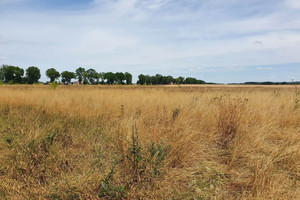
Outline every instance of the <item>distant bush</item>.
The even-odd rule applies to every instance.
[[[56,81],[52,82],[49,84],[50,89],[56,90],[54,89],[56,89],[58,85]]]
[[[10,84],[14,84],[14,82],[15,81],[11,80],[7,83]]]

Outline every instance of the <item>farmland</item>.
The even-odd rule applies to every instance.
[[[158,86],[59,86],[55,89],[40,85],[1,85],[0,90],[0,199],[296,199],[300,197],[300,88],[296,86],[224,86],[220,85]]]

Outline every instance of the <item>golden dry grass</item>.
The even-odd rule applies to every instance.
[[[221,86],[216,85],[199,87],[157,86],[60,86],[54,91],[45,86],[0,86],[0,199],[218,199],[300,199],[300,94],[296,87],[265,86],[261,87]]]

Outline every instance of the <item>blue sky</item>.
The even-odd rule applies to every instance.
[[[153,75],[157,73],[175,76],[181,75],[195,77],[206,81],[224,83],[254,81],[281,81],[300,80],[300,0],[294,0],[185,0],[17,0],[0,0],[0,64],[10,64],[26,68],[33,65],[40,68],[43,76],[42,80],[47,80],[44,74],[46,69],[53,67],[61,71],[66,70],[75,71],[77,67],[93,68],[100,72],[114,71],[128,71],[136,77],[141,73]]]

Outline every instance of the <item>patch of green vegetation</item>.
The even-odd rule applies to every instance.
[[[150,158],[148,162],[149,162],[152,170],[152,174],[156,176],[159,176],[161,173],[161,168],[163,167],[163,163],[167,155],[169,148],[169,146],[163,146],[160,142],[159,144],[155,144],[153,141],[149,150],[150,154]]]
[[[9,144],[10,148],[14,139],[12,136],[6,136],[2,138]]]
[[[50,89],[55,90],[57,88],[58,84],[56,81],[54,81],[50,83],[49,86]]]
[[[3,200],[7,200],[6,195],[4,191],[0,191],[0,199]]]
[[[161,170],[164,165],[164,161],[167,155],[170,146],[165,146],[160,143],[156,144],[157,143],[153,142],[149,145],[141,146],[138,136],[138,132],[135,128],[132,132],[132,142],[128,144],[131,146],[128,149],[128,155],[125,156],[129,162],[130,166],[130,170],[132,178],[131,182],[140,182],[140,183],[144,182],[148,184],[153,183],[156,179],[160,178]]]
[[[126,198],[127,194],[127,192],[124,185],[118,185],[115,183],[114,176],[114,172],[115,166],[118,162],[119,161],[115,161],[110,171],[107,175],[101,182],[100,188],[98,192],[98,197],[101,198],[116,199],[121,199]]]

